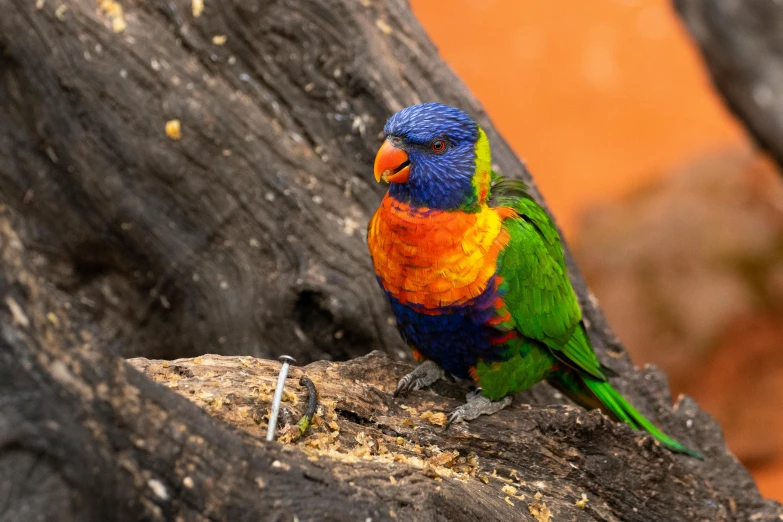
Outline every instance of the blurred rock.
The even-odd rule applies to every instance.
[[[783,336],[783,188],[772,164],[749,150],[731,150],[700,159],[672,173],[668,179],[638,191],[613,204],[593,209],[586,215],[575,245],[575,256],[615,330],[632,353],[637,364],[651,362],[660,366],[669,374],[673,391],[692,395],[723,425],[729,446],[747,465],[760,465],[783,455],[783,351],[780,347]]]

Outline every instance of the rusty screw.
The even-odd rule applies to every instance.
[[[272,408],[270,414],[268,429],[266,439],[267,441],[271,441],[274,439],[283,391],[289,367],[292,364],[296,364],[296,360],[292,357],[285,355],[279,357],[279,360],[282,364],[277,383],[273,399]]]

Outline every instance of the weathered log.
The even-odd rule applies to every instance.
[[[358,520],[383,515],[378,506],[341,481],[334,480],[323,464],[311,463],[299,452],[285,453],[278,444],[250,444],[224,426],[213,422],[203,411],[147,379],[98,344],[94,325],[63,292],[53,287],[40,276],[5,215],[0,215],[0,258],[6,273],[0,275],[0,294],[3,298],[0,326],[0,521],[14,521],[261,520],[291,520],[294,513],[304,520]]]
[[[0,311],[0,484],[3,520],[340,520],[499,520],[520,519],[585,521],[776,520],[783,512],[776,502],[762,500],[747,472],[723,445],[719,426],[690,399],[683,398],[670,410],[667,385],[661,373],[652,369],[625,375],[643,409],[670,432],[708,455],[705,462],[669,453],[648,436],[578,407],[552,404],[550,390],[543,385],[517,398],[517,404],[497,414],[442,431],[445,413],[462,401],[462,390],[447,382],[398,400],[391,395],[397,379],[411,368],[377,352],[346,363],[318,362],[292,372],[286,396],[296,418],[304,403],[304,391],[293,386],[303,370],[318,386],[322,406],[314,426],[291,446],[263,442],[266,415],[279,364],[246,357],[206,356],[169,362],[135,359],[131,364],[239,430],[211,420],[203,410],[141,375],[116,356],[100,348],[100,331],[68,295],[46,282],[35,254],[27,252],[5,216],[0,216],[0,258],[6,271],[0,282],[4,305]]]
[[[463,392],[455,385],[441,382],[431,391],[416,392],[402,399],[391,398],[398,378],[410,368],[376,351],[367,356],[345,363],[319,362],[293,370],[286,386],[294,421],[304,411],[306,392],[295,384],[303,373],[316,383],[322,403],[316,425],[303,437],[296,439],[291,446],[347,475],[357,486],[398,499],[412,499],[415,517],[428,520],[430,502],[446,520],[509,520],[549,509],[554,520],[775,520],[774,502],[746,502],[754,486],[732,455],[720,447],[720,428],[688,398],[679,400],[673,413],[663,415],[670,425],[691,426],[684,430],[692,442],[709,451],[709,462],[703,463],[666,452],[648,436],[611,421],[597,411],[588,412],[568,404],[530,407],[547,392],[542,388],[517,396],[518,404],[498,414],[442,431],[447,412],[463,402]],[[262,416],[270,403],[279,363],[250,358],[210,356],[168,362],[134,358],[130,364],[193,401],[218,418],[246,431],[252,440],[262,440],[267,427]],[[651,396],[662,401],[668,400],[665,384],[659,371],[649,368],[637,375],[640,385],[645,380],[655,383]],[[429,499],[417,508],[415,498]],[[411,519],[409,511],[400,519]],[[710,477],[709,467],[718,472]],[[282,435],[286,443],[292,436]]]
[[[776,520],[780,506],[762,499],[746,472],[724,447],[718,426],[688,398],[672,410],[664,376],[655,370],[635,371],[569,258],[569,266],[595,344],[604,362],[623,376],[614,383],[668,432],[707,454],[704,463],[665,452],[646,437],[597,414],[562,406],[514,408],[445,433],[414,418],[398,404],[442,413],[457,404],[461,392],[447,383],[395,403],[387,392],[408,367],[396,361],[402,347],[371,273],[361,231],[381,192],[368,175],[380,128],[386,116],[406,104],[436,99],[469,109],[489,132],[498,172],[533,181],[465,88],[446,67],[403,1],[355,2],[348,0],[211,2],[197,19],[184,1],[126,4],[124,16],[113,2],[71,2],[0,0],[0,251],[4,272],[0,280],[0,493],[6,518],[74,520],[358,520],[371,519],[464,520],[543,516],[543,503],[563,520]],[[320,362],[306,369],[339,406],[332,411],[347,453],[362,452],[358,425],[376,442],[403,437],[402,448],[461,453],[446,464],[472,467],[477,475],[516,473],[525,500],[505,500],[496,478],[436,479],[413,462],[391,464],[375,458],[354,463],[327,454],[312,462],[301,448],[325,432],[322,425],[287,449],[210,419],[203,411],[129,368],[116,354],[169,358],[204,353],[267,355],[284,351],[305,360],[353,357],[376,348],[387,352],[332,367]],[[233,364],[213,380],[235,380],[237,399],[262,426],[265,403],[241,373],[270,380],[271,367],[250,359],[246,370]],[[542,405],[563,402],[544,384],[517,401]],[[166,138],[165,123],[178,118],[183,126],[181,140]],[[181,360],[182,376],[199,372]],[[574,505],[584,492],[589,498],[584,510]],[[152,374],[164,363],[148,363]]]
[[[758,145],[772,156],[779,166],[783,167],[783,4],[764,0],[673,0],[673,4],[701,51],[711,78],[729,108],[743,123]]]

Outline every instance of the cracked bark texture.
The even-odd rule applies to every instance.
[[[560,520],[777,520],[781,507],[760,497],[749,475],[726,449],[718,426],[688,398],[672,409],[664,375],[654,369],[637,371],[612,333],[569,257],[569,268],[600,358],[622,376],[613,383],[666,431],[708,454],[705,463],[669,454],[641,435],[592,413],[570,408],[545,384],[518,399],[511,409],[443,434],[398,404],[441,414],[458,403],[462,392],[445,383],[395,403],[388,392],[409,367],[399,360],[407,356],[371,274],[363,230],[382,193],[368,172],[385,118],[407,104],[435,99],[468,109],[488,131],[498,172],[534,183],[473,98],[443,62],[403,1],[366,2],[347,0],[207,2],[201,17],[193,17],[191,3],[154,1],[123,4],[125,32],[115,33],[119,13],[114,3],[0,0],[0,341],[0,520],[273,520],[452,520],[545,518],[543,504]],[[323,424],[292,446],[262,443],[254,433],[210,418],[204,411],[129,367],[121,356],[172,359],[208,353],[266,356],[287,352],[303,361],[354,358],[375,349],[385,352],[339,364],[319,362],[307,368],[335,404],[333,421],[345,454],[401,439],[406,458],[390,463],[367,449],[369,459],[310,454],[304,446],[326,432]],[[209,379],[213,389],[234,379],[234,397],[215,392],[207,411],[232,413],[235,402],[260,430],[267,405],[258,383],[274,374],[268,362],[233,358]],[[514,481],[525,500],[505,500],[491,471]],[[198,363],[175,362],[179,378],[199,380]],[[416,444],[438,461],[433,471],[412,460]],[[182,140],[170,140],[164,131],[167,120],[181,120]],[[135,363],[159,381],[164,362]],[[456,465],[474,468],[467,481],[447,476]],[[590,499],[584,510],[574,506],[582,492]]]
[[[753,137],[757,145],[769,153],[779,166],[783,167],[783,3],[763,0],[673,0],[673,4],[690,34],[700,49],[713,83],[724,99],[728,107],[741,121]]]
[[[626,372],[617,382],[643,410],[669,432],[706,454],[705,462],[664,451],[649,436],[567,403],[544,384],[516,397],[516,403],[502,412],[442,431],[445,413],[462,402],[464,390],[442,380],[434,388],[394,400],[390,392],[411,366],[378,351],[344,363],[322,361],[292,370],[285,395],[293,420],[303,411],[305,393],[294,385],[304,371],[318,386],[321,405],[313,426],[304,436],[287,445],[262,441],[279,363],[249,357],[208,355],[171,361],[132,359],[130,365],[103,347],[102,330],[78,302],[46,280],[47,265],[37,252],[27,250],[4,211],[0,216],[0,259],[5,270],[0,278],[0,399],[0,520],[367,520],[543,520],[606,521],[778,520],[783,511],[778,503],[762,499],[747,472],[724,445],[719,426],[689,398],[681,398],[672,409],[666,379],[655,368]]]

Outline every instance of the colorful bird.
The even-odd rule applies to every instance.
[[[385,140],[377,154],[374,167],[376,180],[390,183],[388,191],[368,227],[368,243],[378,281],[389,300],[401,334],[421,365],[400,380],[395,394],[428,386],[444,376],[444,371],[460,379],[472,379],[479,388],[467,395],[467,404],[457,408],[449,415],[449,424],[497,412],[511,403],[511,396],[545,379],[581,406],[599,408],[611,416],[649,433],[669,449],[697,457],[701,456],[659,430],[612,387],[606,376],[614,374],[598,362],[583,324],[581,310],[568,277],[558,231],[547,213],[531,198],[523,181],[502,179],[491,170],[490,145],[484,132],[464,111],[438,103],[410,106],[393,115],[384,126]]]

